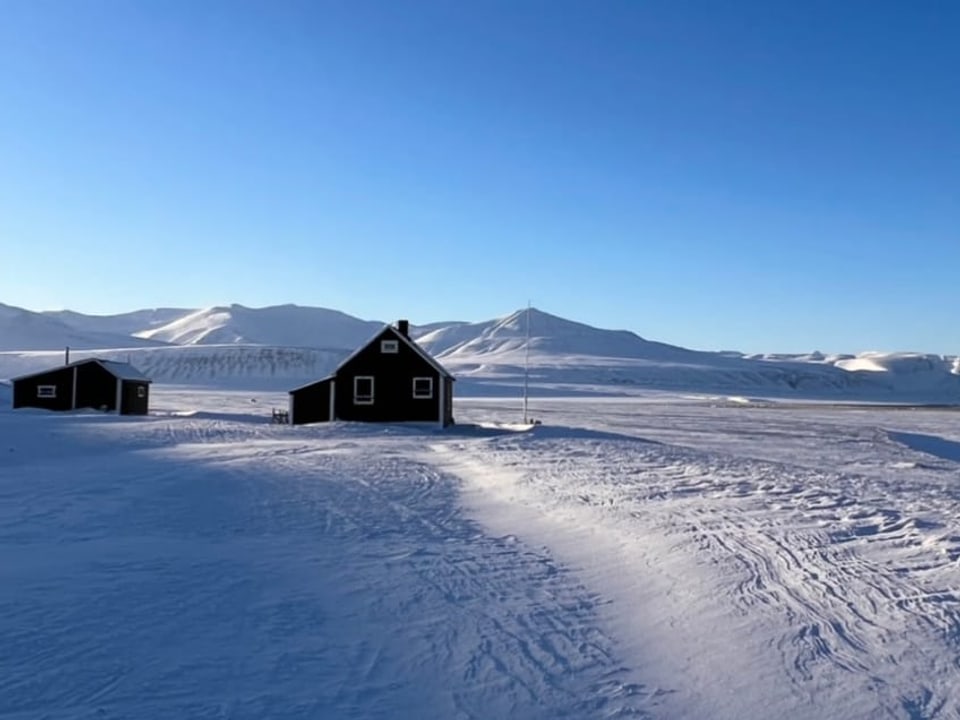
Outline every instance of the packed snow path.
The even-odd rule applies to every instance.
[[[0,718],[171,718],[578,718],[639,716],[651,694],[631,681],[598,622],[598,598],[543,550],[530,547],[512,535],[490,536],[465,516],[457,500],[456,480],[410,458],[410,434],[336,428],[302,430],[208,418],[126,420],[91,416],[0,413]]]

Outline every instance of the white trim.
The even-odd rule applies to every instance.
[[[57,395],[57,384],[36,385],[37,397],[39,399],[56,399]]]
[[[73,371],[72,398],[71,399],[71,409],[75,411],[77,404],[77,389],[78,371],[78,367],[74,364]]]
[[[373,405],[375,396],[375,376],[353,376],[353,403],[356,405]],[[359,399],[357,391],[357,383],[361,380],[370,380],[370,390],[371,390],[369,398]]]
[[[121,412],[122,398],[122,392],[123,380],[117,377],[116,405],[115,411],[118,415],[122,414]]]
[[[412,380],[412,395],[413,399],[433,399],[434,395],[434,377],[414,377]],[[417,389],[417,385],[418,381],[428,381],[428,389],[425,394],[423,393],[418,394]]]
[[[380,343],[380,350],[381,354],[399,354],[399,340],[393,340],[383,339]]]
[[[329,421],[334,421],[336,418],[335,405],[336,383],[335,379],[330,379],[329,408]]]
[[[439,408],[438,413],[438,424],[441,429],[445,427],[445,396],[446,384],[445,379],[442,375],[439,379],[440,388],[439,389],[439,400],[438,404]]]
[[[329,375],[325,377],[315,380],[310,381],[310,382],[292,389],[287,392],[293,393],[297,392],[301,390],[315,386],[327,381],[331,381],[335,380],[335,375]]]

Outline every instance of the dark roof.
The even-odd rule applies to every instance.
[[[87,358],[70,363],[23,375],[13,378],[12,381],[17,381],[42,375],[65,368],[70,368],[95,362],[117,378],[123,380],[130,380],[150,383],[151,381],[143,373],[133,366],[127,363],[97,358]]]
[[[453,375],[450,373],[428,353],[416,343],[393,326],[386,324],[368,341],[362,345],[339,364],[333,374],[337,372],[374,341],[386,330],[390,330],[397,339],[407,344],[410,348],[443,376],[455,379]]]
[[[326,382],[328,382],[335,379],[335,375],[332,374],[320,379],[312,381],[303,385],[297,387],[287,392],[292,393]]]
[[[455,380],[454,376],[441,365],[428,353],[411,339],[403,334],[394,326],[387,324],[374,335],[338,364],[335,370],[327,376],[318,380],[314,380],[287,392],[292,393],[334,379],[339,370],[343,367],[379,337],[383,334],[384,330],[390,330],[397,339],[403,342],[443,376]]]

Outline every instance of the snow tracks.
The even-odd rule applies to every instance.
[[[597,431],[543,427],[529,433],[443,444],[438,462],[467,479],[472,506],[492,529],[510,524],[524,528],[523,539],[545,542],[594,589],[613,601],[603,611],[645,685],[662,688],[662,717],[917,718],[960,717],[960,605],[956,519],[960,513],[957,467],[939,467],[940,475],[904,476],[901,452],[881,433],[850,433],[867,441],[879,467],[890,462],[898,471],[861,474],[816,469],[800,455],[797,464],[752,458],[746,445],[737,452],[707,452]]]
[[[55,454],[7,422],[3,429],[17,460],[0,466],[0,718],[232,718],[288,720],[294,718],[596,718],[644,716],[654,699],[631,679],[598,621],[600,599],[542,548],[533,547],[511,534],[491,535],[464,515],[455,479],[412,458],[425,447],[422,434],[369,429],[293,429],[195,418],[101,421],[44,417],[45,428],[57,430]]]

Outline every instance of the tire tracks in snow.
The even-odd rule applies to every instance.
[[[578,438],[573,430],[566,439],[538,438],[536,432],[523,436],[450,443],[449,450],[471,459],[473,474],[508,472],[515,500],[541,513],[568,516],[572,509],[585,506],[628,536],[643,537],[655,531],[670,539],[669,552],[689,554],[704,566],[719,568],[717,602],[725,602],[757,632],[773,627],[768,641],[780,657],[783,675],[800,702],[827,707],[847,694],[865,698],[865,704],[847,707],[848,717],[936,718],[948,711],[960,717],[960,596],[950,582],[956,564],[954,536],[945,530],[960,510],[954,497],[943,498],[921,516],[911,509],[914,497],[902,498],[876,478],[798,465],[631,440]],[[924,488],[917,493],[926,500],[932,496]]]

